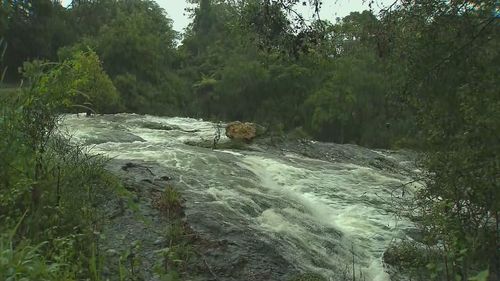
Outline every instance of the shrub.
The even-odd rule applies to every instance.
[[[160,210],[162,212],[169,218],[174,217],[179,215],[182,210],[182,206],[181,197],[179,193],[171,186],[167,186],[164,191],[160,196],[158,200],[157,206]]]
[[[95,231],[99,229],[100,215],[95,207],[102,203],[101,194],[106,194],[105,189],[116,185],[103,167],[106,160],[99,157],[90,156],[84,149],[70,144],[67,138],[57,132],[60,111],[71,106],[73,81],[65,80],[68,64],[57,65],[41,62],[25,64],[24,74],[25,86],[20,90],[17,98],[6,101],[0,108],[0,226],[0,280],[80,280],[84,279],[99,280],[101,268],[97,256]]]
[[[48,101],[45,105],[53,105],[58,112],[71,110],[72,111],[81,111],[81,109],[102,113],[111,113],[120,110],[118,93],[112,82],[103,69],[96,53],[90,50],[87,51],[77,51],[69,58],[59,64],[37,61],[29,62],[25,62],[23,66],[23,78],[28,81],[29,93],[36,93],[37,97],[43,97]]]

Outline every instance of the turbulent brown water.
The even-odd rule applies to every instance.
[[[86,117],[68,114],[63,120],[63,128],[73,136],[73,140],[91,147],[92,153],[101,153],[119,160],[149,162],[177,175],[176,182],[182,189],[182,193],[186,200],[186,216],[193,229],[210,237],[231,242],[232,250],[244,255],[247,250],[258,254],[255,259],[268,253],[275,259],[283,259],[300,271],[313,271],[338,281],[343,273],[350,274],[353,258],[357,274],[362,274],[366,280],[383,281],[389,280],[382,261],[382,255],[391,240],[403,237],[409,223],[396,220],[391,211],[391,191],[409,180],[408,174],[412,172],[411,157],[401,152],[372,150],[352,145],[339,145],[309,142],[288,144],[280,147],[254,146],[252,151],[210,149],[187,145],[188,141],[212,140],[216,131],[213,123],[187,118],[168,118],[127,114]],[[227,141],[224,136],[221,141]]]

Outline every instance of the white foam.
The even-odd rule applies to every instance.
[[[243,154],[235,151],[227,150],[217,150],[220,152],[230,154],[236,156],[243,156]]]
[[[282,157],[256,152],[245,152],[229,150],[211,150],[183,145],[187,141],[212,140],[216,130],[213,123],[189,118],[170,118],[123,114],[111,116],[87,118],[70,115],[64,117],[62,124],[74,137],[76,141],[84,141],[90,137],[108,134],[118,131],[125,132],[141,137],[145,142],[124,143],[116,142],[101,143],[93,146],[93,153],[102,153],[111,157],[152,161],[171,169],[181,170],[183,183],[187,183],[183,176],[196,178],[191,191],[201,196],[196,201],[196,205],[210,204],[238,219],[235,224],[245,220],[245,225],[268,235],[286,258],[303,268],[335,276],[351,258],[350,247],[355,246],[356,263],[368,280],[388,281],[388,277],[383,268],[381,256],[388,243],[407,223],[401,222],[397,225],[386,211],[392,188],[404,182],[402,176],[383,173],[368,167],[351,164],[333,163],[304,157],[290,153]],[[141,122],[154,122],[180,128],[182,130],[154,130],[141,127]],[[376,152],[383,157],[388,157],[388,153]],[[211,199],[203,202],[202,197]]]
[[[267,158],[259,156],[247,156],[243,161],[249,170],[253,171],[261,181],[262,186],[289,200],[307,214],[301,218],[313,222],[319,227],[333,227],[345,235],[344,243],[353,243],[361,256],[368,257],[363,261],[359,261],[363,266],[363,272],[374,280],[387,281],[389,277],[384,273],[381,258],[383,251],[393,236],[395,225],[390,216],[381,212],[372,204],[359,198],[364,193],[378,192],[379,196],[388,197],[387,190],[387,185],[399,183],[399,180],[379,173],[370,168],[353,165],[336,165],[335,169],[324,168],[319,170],[300,165],[300,161],[291,164],[287,161]],[[258,220],[261,226],[269,231],[288,235],[294,240],[314,240],[314,236],[303,229],[308,225],[296,225],[298,220],[284,215],[290,213],[283,210],[270,209],[263,212]],[[323,251],[320,246],[314,250],[319,254]],[[377,199],[377,196],[364,196],[369,199]],[[302,258],[296,257],[298,263]],[[346,249],[351,245],[343,245]],[[330,258],[326,255],[324,259]]]

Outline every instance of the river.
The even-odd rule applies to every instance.
[[[69,133],[74,141],[90,147],[92,153],[99,153],[117,159],[146,161],[160,166],[179,175],[177,181],[184,188],[182,193],[186,198],[186,215],[191,218],[195,230],[223,239],[234,239],[237,248],[241,236],[252,235],[270,247],[273,251],[302,271],[317,272],[333,280],[340,280],[342,274],[350,276],[353,260],[357,277],[362,275],[365,280],[388,281],[390,276],[385,272],[382,257],[384,251],[392,240],[403,237],[410,224],[403,220],[398,220],[391,211],[391,195],[396,188],[410,180],[409,175],[413,168],[412,158],[402,152],[383,150],[373,150],[352,145],[338,145],[309,142],[285,147],[274,147],[254,146],[254,150],[238,150],[210,149],[185,144],[202,140],[209,141],[214,138],[215,128],[213,123],[189,118],[169,118],[128,114],[117,114],[87,118],[82,115],[65,115],[62,128]],[[228,140],[222,135],[221,142]]]

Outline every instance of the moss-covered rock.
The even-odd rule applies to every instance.
[[[386,250],[383,255],[383,260],[387,265],[399,267],[424,267],[429,262],[428,258],[431,257],[438,256],[438,253],[433,253],[428,251],[424,248],[420,247],[414,243],[407,241],[402,241],[400,242],[391,244]]]
[[[328,280],[324,277],[318,274],[308,272],[310,273],[303,273],[296,276],[289,281],[326,281]]]

